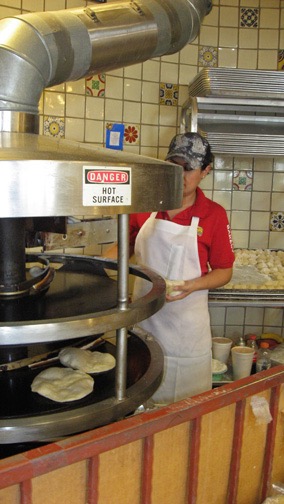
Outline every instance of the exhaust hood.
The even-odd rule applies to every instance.
[[[272,71],[209,68],[202,70],[189,85],[189,97],[182,107],[181,126],[181,131],[198,131],[206,137],[210,143],[214,154],[223,154],[257,156],[284,156],[284,73]]]

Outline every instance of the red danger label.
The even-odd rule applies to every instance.
[[[125,171],[109,170],[91,170],[86,172],[86,180],[88,183],[99,184],[125,184],[129,183],[129,172]]]

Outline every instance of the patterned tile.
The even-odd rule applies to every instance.
[[[241,27],[254,28],[258,28],[259,14],[259,9],[257,8],[241,8],[240,13],[240,25]]]
[[[164,83],[160,83],[160,105],[177,106],[178,104],[178,94],[179,90],[177,84]]]
[[[43,125],[44,135],[56,137],[64,137],[65,133],[65,120],[64,118],[49,116],[44,116],[44,121]]]
[[[124,143],[130,145],[138,145],[139,143],[140,138],[139,131],[139,126],[137,125],[129,124],[125,124],[124,137]]]
[[[253,172],[249,170],[250,171],[244,170],[235,170],[233,176],[233,190],[251,191],[252,190],[252,186]]]
[[[208,46],[201,46],[199,49],[199,64],[205,67],[218,67],[217,49],[216,47]]]
[[[104,97],[105,95],[105,84],[106,80],[105,78],[105,74],[97,74],[99,75],[94,75],[86,79],[86,94],[91,96]]]
[[[277,68],[279,71],[283,71],[284,69],[284,51],[283,49],[278,51],[278,61]]]
[[[270,230],[272,231],[283,232],[284,230],[284,212],[280,211],[273,211],[275,212],[271,212],[270,223]]]

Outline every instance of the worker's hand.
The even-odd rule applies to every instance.
[[[171,288],[170,293],[168,290],[166,296],[166,301],[169,302],[177,301],[183,299],[189,295],[196,290],[196,284],[195,279],[193,280],[183,281],[179,281],[182,283],[178,284],[175,281],[175,285]]]

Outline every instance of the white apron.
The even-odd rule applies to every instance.
[[[151,333],[159,341],[164,353],[164,377],[161,385],[152,397],[156,404],[167,404],[206,391],[212,387],[211,361],[211,336],[208,306],[208,290],[194,292],[185,298],[174,302],[165,303],[161,310],[149,318],[139,323],[142,328]],[[137,236],[135,246],[135,255],[138,264],[145,265],[166,278],[173,280],[188,280],[201,276],[201,271],[198,253],[197,238],[197,230],[199,218],[193,216],[191,226],[184,226],[165,220],[155,219],[157,213],[152,213],[140,230]],[[142,279],[136,277],[133,298],[136,299],[149,290],[149,283]]]

